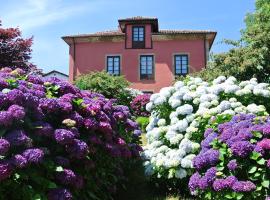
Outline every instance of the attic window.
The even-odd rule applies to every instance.
[[[143,26],[133,26],[132,29],[132,47],[135,48],[139,48],[137,49],[144,48],[145,48],[145,27]]]

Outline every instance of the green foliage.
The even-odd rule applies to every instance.
[[[195,74],[209,81],[221,75],[230,76],[234,76],[240,80],[246,80],[255,77],[261,82],[270,82],[270,77],[269,79],[270,71],[270,22],[270,0],[256,0],[256,8],[254,13],[248,13],[245,19],[246,27],[242,32],[242,35],[239,41],[234,41],[226,40],[223,42],[234,47],[227,52],[213,55],[212,61],[208,63],[207,69]]]
[[[145,131],[146,127],[149,123],[149,117],[138,117],[136,120],[136,121],[139,125],[140,129],[145,133],[146,131],[146,129]]]
[[[90,91],[103,94],[106,98],[114,98],[118,100],[118,104],[127,105],[128,107],[132,99],[132,95],[126,89],[130,84],[125,78],[124,76],[113,76],[103,71],[100,72],[96,71],[88,74],[78,76],[75,81],[76,86],[83,90],[90,90]]]

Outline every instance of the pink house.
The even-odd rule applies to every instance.
[[[158,18],[142,17],[132,17],[134,18],[119,19],[119,30],[99,32],[91,34],[72,35],[62,37],[65,42],[69,45],[69,77],[70,81],[74,80],[76,76],[87,73],[91,71],[101,70],[105,70],[109,73],[115,75],[123,75],[132,83],[131,87],[147,92],[157,92],[163,87],[171,85],[176,76],[185,75],[191,72],[198,71],[205,67],[208,57],[209,51],[212,45],[216,35],[216,31],[200,30],[159,30]]]

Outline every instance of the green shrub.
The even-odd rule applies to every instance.
[[[138,117],[136,120],[136,121],[139,125],[140,129],[145,133],[146,131],[146,129],[145,131],[146,127],[149,123],[149,117]]]
[[[126,77],[122,76],[113,76],[103,71],[100,72],[96,71],[88,74],[78,76],[75,81],[76,86],[83,90],[89,90],[93,92],[101,93],[102,94],[107,98],[114,98],[118,100],[118,104],[127,105],[128,107],[132,99],[132,96],[128,90],[125,89],[131,84],[124,78]]]

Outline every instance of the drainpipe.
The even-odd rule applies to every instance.
[[[76,38],[72,37],[73,53],[72,51],[73,65],[73,70],[72,68],[73,72],[72,70],[73,76],[71,81],[73,82],[75,79],[77,69],[76,71],[76,50],[75,39]]]

